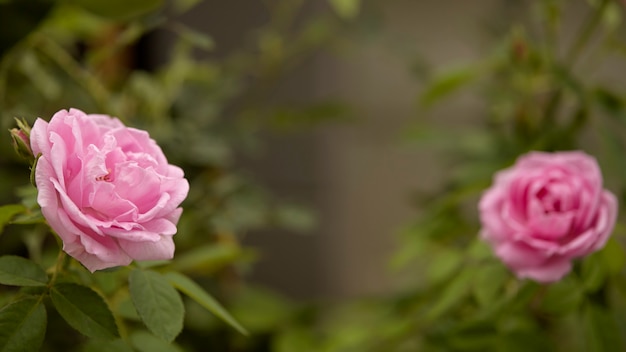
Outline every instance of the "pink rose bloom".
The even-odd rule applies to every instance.
[[[587,255],[602,248],[612,232],[616,219],[618,205],[615,196],[603,188],[601,172],[594,158],[581,151],[550,153],[532,152],[520,157],[514,166],[496,173],[493,186],[484,192],[479,204],[479,208],[482,225],[481,237],[492,245],[497,256],[520,278],[528,278],[545,283],[558,281],[571,270],[572,259]]]
[[[31,132],[31,146],[35,155],[41,154],[35,172],[35,177],[38,190],[38,201],[44,216],[52,228],[62,238],[64,251],[79,261],[91,271],[128,264],[133,260],[157,260],[172,259],[175,248],[172,237],[177,231],[176,225],[183,210],[179,206],[187,196],[189,185],[181,169],[168,163],[161,149],[149,136],[147,132],[127,127],[119,120],[105,115],[88,115],[76,109],[58,111],[49,122],[37,118]]]

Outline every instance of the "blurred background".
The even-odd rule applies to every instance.
[[[335,351],[610,351],[626,345],[626,275],[623,270],[625,228],[618,225],[614,241],[606,247],[613,264],[602,263],[602,254],[589,262],[600,266],[577,266],[572,277],[547,288],[514,278],[478,239],[477,201],[495,173],[529,150],[583,149],[598,158],[608,188],[626,200],[625,128],[623,2],[615,0],[563,1],[476,0],[471,2],[422,0],[228,0],[108,0],[0,0],[0,128],[13,128],[14,117],[47,118],[60,109],[72,107],[120,117],[127,125],[150,131],[172,163],[183,167],[192,187],[175,239],[178,253],[168,267],[188,275],[219,299],[252,334],[244,338],[186,299],[185,330],[168,351],[198,350],[198,345],[224,351],[330,352]],[[7,203],[28,200],[27,167],[14,155],[8,133],[0,141],[0,202]],[[56,249],[40,227],[9,227],[0,240],[0,254],[32,255],[33,242],[42,248],[41,265],[46,268],[47,247]],[[151,350],[132,339],[134,332],[145,332],[136,315],[129,314],[113,293],[107,293],[115,315],[127,320],[134,350]],[[80,338],[75,345],[56,340],[45,348],[50,351],[84,347]],[[90,352],[101,351],[95,343],[84,343]]]
[[[440,1],[381,1],[361,3],[359,23],[352,23],[353,28],[334,29],[340,38],[303,59],[286,74],[278,78],[264,99],[297,106],[312,101],[339,101],[346,107],[346,118],[305,129],[270,131],[263,134],[263,146],[253,158],[242,158],[237,165],[279,197],[308,205],[316,216],[316,227],[298,236],[289,231],[271,230],[244,234],[243,243],[260,250],[260,258],[252,270],[251,280],[267,285],[295,298],[342,298],[391,292],[397,283],[390,271],[389,258],[396,248],[399,230],[415,216],[416,209],[411,199],[411,193],[439,187],[444,170],[433,150],[416,147],[408,141],[407,130],[416,116],[417,96],[423,86],[420,74],[430,65],[456,65],[477,59],[493,38],[496,22],[516,5],[510,1],[477,1],[470,4]],[[271,17],[264,2],[229,1],[205,1],[181,19],[196,30],[210,34],[215,42],[215,49],[210,55],[225,56],[243,47]],[[445,116],[451,128],[460,128],[475,121],[477,101],[468,98],[441,108],[436,113]],[[150,65],[156,65],[170,50],[167,33],[157,32],[149,37],[141,49]],[[299,21],[333,11],[328,2],[318,1],[306,5]]]

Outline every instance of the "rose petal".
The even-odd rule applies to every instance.
[[[529,278],[535,281],[543,283],[549,283],[558,281],[571,270],[571,263],[569,260],[559,257],[553,257],[535,267],[527,267],[516,270],[516,273],[519,278]]]
[[[134,242],[120,239],[119,241],[120,245],[128,255],[136,260],[167,260],[173,258],[175,248],[172,236],[161,236],[160,240],[153,242]]]

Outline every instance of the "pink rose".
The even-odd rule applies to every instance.
[[[128,264],[133,260],[155,260],[172,259],[175,248],[172,237],[177,231],[176,225],[183,210],[179,206],[187,196],[189,185],[181,169],[168,163],[161,149],[149,136],[147,132],[127,127],[117,119],[104,115],[88,115],[76,109],[58,111],[49,122],[37,118],[31,132],[31,146],[35,155],[41,154],[35,172],[35,177],[38,190],[38,201],[44,216],[52,228],[62,238],[64,251],[78,260],[91,271]]]
[[[521,278],[529,278],[542,283],[558,281],[571,270],[572,259],[587,255],[603,247],[612,232],[616,219],[618,205],[615,196],[603,188],[601,172],[594,158],[581,151],[550,153],[532,152],[520,157],[514,166],[496,173],[493,186],[484,192],[479,207],[482,226],[481,237],[493,246],[496,255]]]

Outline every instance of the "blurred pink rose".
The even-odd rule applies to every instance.
[[[587,255],[603,247],[612,232],[616,219],[618,205],[615,196],[603,188],[602,175],[594,158],[582,152],[574,151],[554,153],[534,152],[521,156],[513,166],[496,174],[493,185],[483,195],[479,205],[482,226],[481,237],[493,246],[496,255],[521,278],[529,278],[542,283],[558,281],[571,270],[572,259]]]
[[[161,149],[149,136],[147,132],[127,127],[117,119],[104,115],[88,115],[76,109],[58,111],[49,122],[37,118],[31,132],[31,146],[35,155],[41,154],[36,169],[35,177],[38,190],[38,202],[47,221],[52,228],[62,239],[64,251],[78,260],[91,271],[128,264],[133,260],[153,260],[172,259],[175,248],[172,237],[177,231],[176,225],[182,212],[179,206],[187,196],[189,185],[181,169],[168,163]]]

